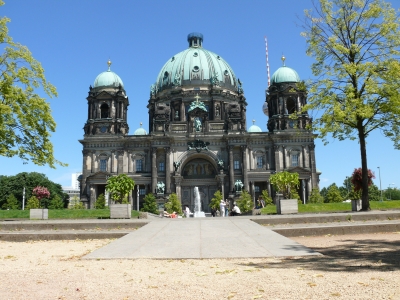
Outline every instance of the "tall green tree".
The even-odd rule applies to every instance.
[[[310,85],[308,103],[303,110],[320,110],[320,115],[315,119],[315,126],[326,143],[329,136],[340,140],[349,139],[359,141],[362,171],[362,210],[369,210],[368,187],[368,174],[366,140],[370,133],[377,129],[392,140],[396,148],[400,148],[399,142],[400,138],[400,63],[398,59],[400,53],[399,16],[389,3],[382,0],[322,0],[314,4],[314,10],[305,10],[304,35],[308,44],[307,54],[315,58],[312,68],[313,73],[317,79]]]
[[[40,165],[48,165],[54,169],[56,164],[63,166],[65,165],[54,158],[52,144],[50,140],[51,133],[55,132],[56,124],[51,114],[50,104],[43,97],[38,94],[38,91],[43,91],[50,99],[57,96],[56,88],[46,80],[44,70],[39,62],[35,60],[27,47],[15,42],[8,34],[7,24],[11,20],[3,16],[0,20],[0,42],[2,47],[0,51],[0,143],[0,155],[8,157],[18,156],[25,161],[31,161],[35,164]],[[4,5],[4,2],[0,0],[0,6]]]
[[[168,202],[165,203],[165,208],[166,208],[168,213],[172,213],[175,212],[180,215],[181,213],[182,215],[182,208],[177,196],[177,194],[173,193],[171,193],[169,197]]]
[[[297,173],[292,173],[287,171],[284,171],[271,175],[270,180],[270,182],[277,191],[283,194],[284,199],[289,199],[295,196],[298,197],[297,190],[297,189],[299,185],[299,174]]]

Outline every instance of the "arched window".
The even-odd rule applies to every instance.
[[[292,114],[296,112],[296,106],[294,98],[290,97],[287,100],[287,110],[288,114]]]
[[[100,108],[101,112],[101,116],[102,120],[104,118],[109,118],[109,106],[105,103],[103,104],[102,104]]]

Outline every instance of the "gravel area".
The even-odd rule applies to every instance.
[[[165,260],[79,260],[82,256],[110,242],[111,240],[44,241],[34,242],[0,242],[0,299],[191,299],[375,299],[400,299],[400,233],[313,237],[298,237],[292,239],[323,254],[321,257],[294,257],[282,259],[271,258],[259,259]]]

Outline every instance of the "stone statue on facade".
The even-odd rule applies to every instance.
[[[195,128],[196,132],[200,132],[202,128],[202,126],[200,118],[195,118],[194,123]]]
[[[235,191],[238,192],[242,192],[243,187],[244,185],[241,180],[236,180],[235,185]]]
[[[173,162],[173,164],[175,172],[177,172],[179,167],[180,167],[181,163],[180,161],[176,162]]]
[[[176,73],[173,83],[174,86],[180,86],[181,84],[181,78],[179,74],[180,73]]]
[[[162,182],[158,182],[157,185],[156,193],[159,194],[164,194],[165,188],[165,184]]]
[[[219,170],[223,170],[224,168],[224,164],[223,160],[218,159],[217,163],[218,167]]]

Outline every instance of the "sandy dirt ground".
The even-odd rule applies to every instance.
[[[396,233],[292,238],[298,242],[318,251],[324,255],[320,257],[265,258],[249,259],[175,260],[80,260],[82,256],[110,242],[111,240],[44,241],[36,242],[0,242],[0,299],[191,299],[363,299],[400,299],[400,232]]]

